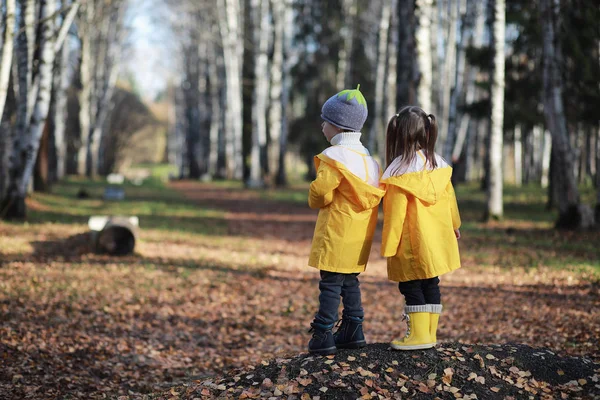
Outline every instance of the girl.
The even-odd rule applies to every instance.
[[[438,276],[460,267],[458,246],[460,219],[453,187],[451,183],[452,168],[434,150],[437,137],[437,128],[434,116],[415,106],[407,106],[389,120],[387,129],[386,148],[386,162],[388,166],[381,179],[387,190],[384,199],[384,219],[381,255],[387,257],[388,279],[397,282],[400,292],[405,297],[405,314],[408,327],[405,337],[391,341],[391,347],[398,350],[407,350],[431,348],[436,345],[436,334],[439,316],[442,310]]]

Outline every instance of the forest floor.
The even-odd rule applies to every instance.
[[[369,266],[361,278],[367,340],[371,343],[366,349],[341,352],[327,359],[306,354],[309,324],[318,306],[318,271],[305,266],[317,213],[306,206],[306,186],[282,190],[245,190],[238,184],[185,182],[125,186],[126,198],[123,202],[102,201],[102,183],[72,180],[57,185],[51,194],[34,194],[28,201],[28,223],[0,223],[0,399],[29,398],[264,398],[409,398],[521,398],[531,394],[535,398],[592,398],[599,395],[600,327],[600,232],[558,232],[552,229],[553,214],[545,211],[540,188],[507,189],[505,221],[486,224],[479,222],[485,197],[472,186],[457,187],[463,224],[460,245],[463,268],[442,277],[443,313],[440,320],[438,349],[405,353],[391,352],[385,343],[402,333],[402,300],[395,285],[386,279],[385,260],[379,256],[380,233],[376,237]],[[137,215],[140,219],[140,240],[133,255],[118,258],[93,253],[87,232],[87,217],[104,214]],[[76,194],[84,187],[91,197],[80,200]]]

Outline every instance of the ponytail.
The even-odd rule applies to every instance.
[[[426,140],[425,143],[426,143],[425,148],[426,158],[431,168],[433,169],[437,168],[437,163],[435,155],[435,145],[437,140],[438,134],[438,130],[435,116],[433,114],[425,115]]]

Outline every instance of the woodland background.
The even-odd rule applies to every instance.
[[[381,160],[386,122],[402,105],[417,104],[438,118],[441,133],[436,150],[451,163],[463,224],[460,244],[462,268],[442,280],[445,309],[438,336],[444,345],[436,354],[452,359],[455,379],[474,386],[485,376],[481,396],[524,395],[523,391],[553,398],[600,392],[597,373],[583,376],[576,364],[547,364],[554,380],[528,376],[526,364],[505,364],[512,350],[503,347],[501,378],[474,358],[491,343],[522,343],[598,363],[600,330],[600,121],[597,111],[600,101],[600,10],[594,0],[384,0],[150,0],[154,16],[148,28],[161,32],[160,45],[168,49],[169,72],[156,71],[156,79],[164,83],[151,99],[143,95],[142,73],[123,66],[132,56],[132,16],[135,0],[0,0],[0,398],[177,397],[230,368],[267,368],[306,351],[308,325],[318,305],[318,273],[306,265],[316,214],[306,203],[308,183],[314,175],[313,156],[328,146],[320,130],[320,106],[331,95],[360,84],[370,110],[361,140]],[[402,298],[385,276],[385,260],[378,255],[379,229],[368,268],[361,280],[369,323],[365,323],[369,343],[386,342],[401,331]],[[138,215],[141,229],[135,253],[121,258],[94,252],[88,236],[88,217],[98,215]],[[397,357],[389,367],[406,376],[409,394],[421,395],[442,386],[443,396],[455,396],[446,390],[449,371],[436,370],[436,357],[408,361],[382,347],[369,348],[367,358]],[[103,197],[110,173],[124,174],[124,201],[109,201]],[[215,396],[219,389],[201,384],[193,396]],[[291,394],[307,381],[298,366]],[[490,384],[495,378],[512,383],[511,389]],[[357,353],[357,376],[368,377]],[[429,359],[432,379],[421,380]],[[247,393],[260,398],[250,377]]]

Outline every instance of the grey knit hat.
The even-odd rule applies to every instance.
[[[365,99],[359,89],[359,84],[355,90],[344,90],[328,99],[323,105],[322,110],[321,118],[326,121],[338,127],[346,130],[359,131],[361,130],[368,116],[367,104]]]

